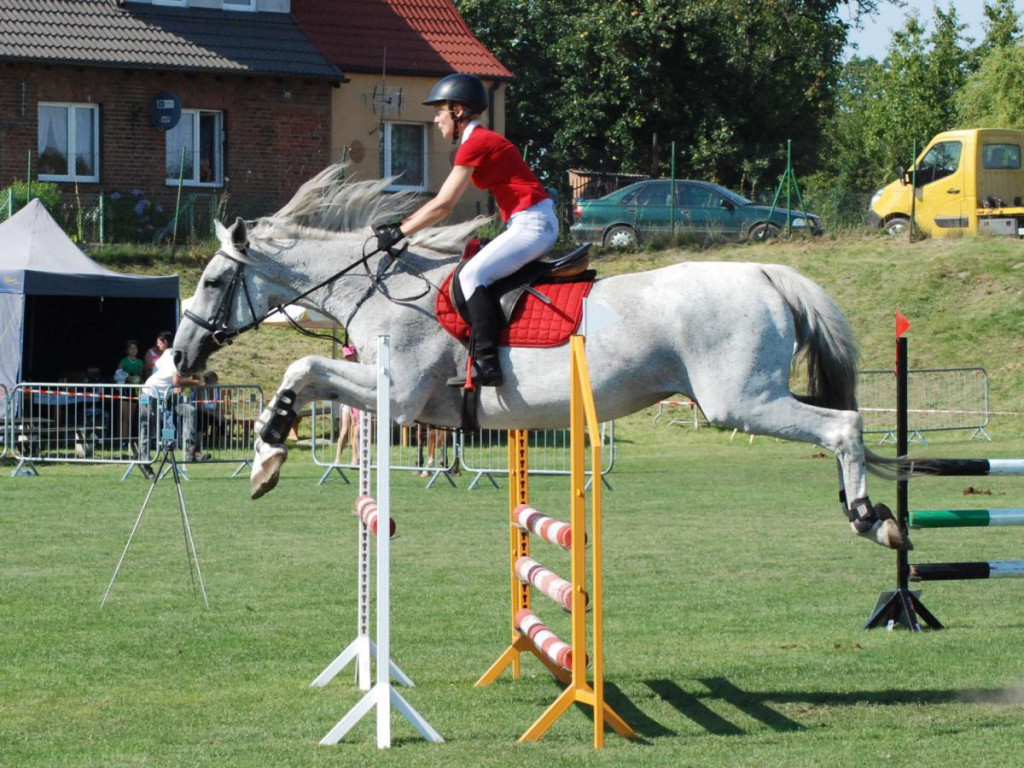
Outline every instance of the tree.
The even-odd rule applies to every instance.
[[[824,124],[830,115],[848,26],[838,12],[848,4],[835,0],[458,0],[458,8],[474,31],[518,77],[509,90],[508,134],[543,172],[559,179],[569,166],[648,173],[668,170],[667,144],[674,140],[679,151],[678,172],[733,183],[767,172],[767,179],[782,168],[786,140],[792,139],[797,162],[814,163]],[[868,12],[876,8],[876,0],[858,0],[853,6]]]
[[[1020,86],[1024,72],[1024,51],[1019,44],[1021,35],[1020,16],[1014,9],[1013,0],[998,0],[985,4],[985,38],[977,50],[980,57],[977,71],[961,90],[958,101],[960,124],[1024,129],[1024,94]]]
[[[985,19],[983,26],[985,30],[985,37],[978,49],[978,53],[982,58],[994,50],[1017,44],[1021,35],[1020,15],[1016,11],[1014,5],[1016,0],[994,0],[994,2],[985,2],[983,9]]]

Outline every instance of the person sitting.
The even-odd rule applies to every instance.
[[[471,365],[474,383],[480,386],[499,386],[504,382],[498,354],[498,336],[502,323],[500,305],[489,289],[493,283],[544,255],[557,241],[559,228],[553,200],[524,160],[518,149],[505,138],[481,125],[477,118],[487,109],[489,100],[487,90],[482,81],[474,75],[457,73],[447,76],[436,83],[424,105],[437,107],[434,123],[443,136],[458,145],[452,169],[436,196],[399,223],[375,226],[379,250],[388,250],[409,235],[439,222],[450,214],[470,183],[493,194],[507,228],[475,254],[459,274],[459,285],[467,303],[471,329]],[[448,380],[448,386],[466,387],[466,376],[457,376]]]
[[[138,344],[136,340],[131,339],[126,342],[125,355],[118,364],[118,371],[123,371],[125,375],[123,381],[118,381],[118,383],[124,383],[135,384],[140,383],[143,372],[144,365],[144,361],[138,357]],[[115,371],[115,380],[119,377]]]

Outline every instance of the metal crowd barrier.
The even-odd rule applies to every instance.
[[[391,461],[392,469],[412,471],[427,479],[426,487],[431,488],[442,476],[454,487],[454,477],[464,472],[473,475],[467,490],[473,490],[485,477],[497,488],[495,476],[508,475],[507,430],[482,430],[466,434],[460,430],[414,425],[410,427],[395,427]],[[310,405],[311,450],[314,462],[325,469],[317,484],[322,484],[335,472],[346,482],[350,482],[344,470],[358,470],[350,442],[355,426],[344,427],[343,406],[333,401],[317,401]],[[529,434],[529,471],[537,475],[570,475],[569,430],[531,430]],[[599,472],[607,486],[605,476],[612,471],[615,455],[614,422],[605,422],[601,427],[603,466]],[[373,413],[360,415],[375,419]]]
[[[5,386],[0,385],[0,421],[0,454],[0,459],[2,459],[10,453],[11,439],[11,430],[12,420],[11,405],[12,401],[9,397],[8,390]]]
[[[335,472],[347,483],[351,482],[344,470],[357,471],[356,442],[358,435],[358,419],[369,417],[374,435],[376,428],[376,418],[373,413],[356,411],[355,420],[352,415],[353,411],[334,401],[317,401],[310,405],[311,450],[314,463],[326,469],[317,484],[322,484]],[[458,474],[457,430],[414,425],[410,427],[396,427],[392,442],[391,469],[412,471],[427,479],[426,488],[432,487],[442,476],[454,487],[453,475]]]
[[[991,439],[986,431],[990,418],[989,383],[985,368],[968,368],[908,369],[908,427],[910,438],[927,446],[926,432],[965,430],[972,430],[971,438]],[[881,434],[880,443],[894,441],[896,426],[896,372],[889,370],[865,370],[858,373],[858,395],[865,433]]]
[[[165,403],[150,404],[143,385],[134,384],[19,383],[7,396],[5,448],[18,462],[13,475],[36,474],[35,464],[47,462],[130,464],[126,477],[134,465],[149,463],[156,455],[157,443],[168,414],[178,436],[189,436],[206,461],[240,463],[235,475],[251,461],[253,424],[264,406],[260,387],[249,385],[221,385],[192,394],[174,395]],[[181,440],[176,448],[184,460],[187,449]]]
[[[677,424],[691,424],[694,429],[699,429],[702,414],[696,402],[682,395],[682,399],[663,400],[658,403],[658,409],[652,420],[652,424],[656,424],[663,416],[668,415],[672,418],[666,424],[670,426]],[[689,409],[689,418],[680,418],[675,409]]]
[[[496,487],[495,475],[508,475],[507,430],[481,430],[462,435],[459,445],[462,468],[474,476],[467,489],[472,489],[485,477]],[[570,442],[570,433],[568,429],[552,430],[529,430],[527,443],[530,475],[569,475],[571,471]],[[598,470],[603,483],[609,487],[606,477],[613,469],[615,457],[614,422],[603,422],[600,427],[599,433],[602,441],[602,454],[603,466]],[[592,478],[594,468],[588,468],[586,473]]]

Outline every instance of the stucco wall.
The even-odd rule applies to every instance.
[[[333,163],[348,158],[352,172],[363,178],[379,178],[381,165],[379,130],[382,117],[380,109],[374,110],[374,90],[380,93],[381,75],[367,75],[348,72],[350,81],[335,89],[332,104],[333,115],[330,154]],[[385,120],[417,123],[427,126],[427,161],[428,177],[426,194],[436,194],[451,168],[452,142],[444,139],[433,125],[434,108],[422,105],[422,101],[427,98],[436,78],[388,76],[386,85],[389,93],[401,88],[402,108],[384,115]],[[464,220],[479,214],[489,214],[491,210],[490,196],[471,186],[452,216],[452,220]],[[504,102],[505,86],[500,84],[495,92],[494,129],[503,134],[505,122]],[[488,125],[491,118],[490,111],[484,114],[484,123]]]

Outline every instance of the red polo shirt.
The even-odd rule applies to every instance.
[[[454,164],[458,166],[469,166],[475,168],[470,179],[475,187],[489,191],[495,198],[503,221],[507,221],[512,215],[550,197],[515,146],[505,138],[494,132],[477,125],[473,129],[468,138],[460,144],[455,156]]]

